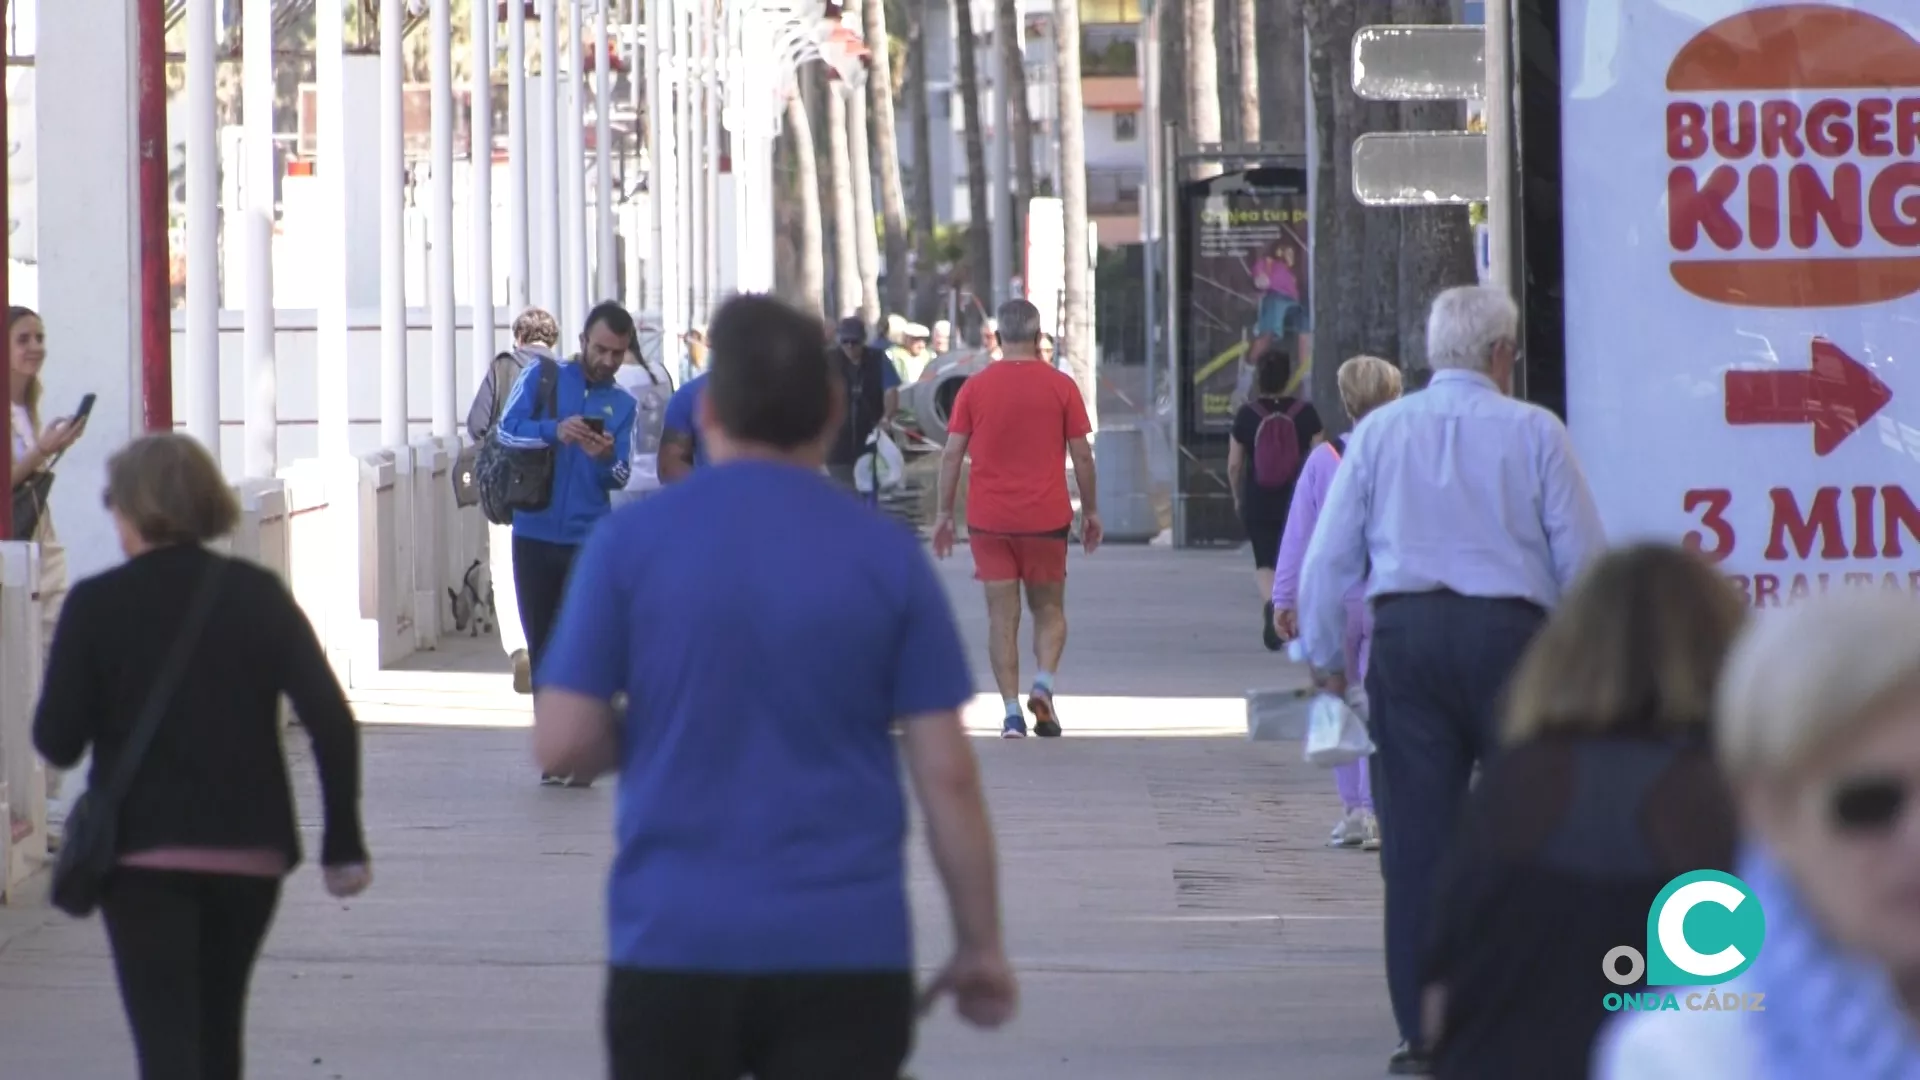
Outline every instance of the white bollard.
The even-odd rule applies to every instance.
[[[45,771],[31,737],[33,711],[39,695],[43,660],[40,607],[36,592],[39,573],[37,545],[9,541],[0,545],[0,689],[0,790],[6,814],[0,817],[0,902],[10,898],[13,888],[44,861],[46,829]]]

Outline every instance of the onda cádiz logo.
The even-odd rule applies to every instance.
[[[1621,987],[1633,986],[1645,974],[1648,987],[1713,987],[1743,974],[1758,957],[1766,935],[1765,916],[1758,899],[1742,879],[1720,871],[1700,870],[1674,877],[1656,896],[1648,913],[1645,954],[1626,944],[1611,949],[1603,960],[1603,972],[1609,981]],[[1655,990],[1606,994],[1602,1005],[1609,1011],[1665,1011],[1685,1009],[1689,1011],[1764,1011],[1764,993],[1720,993],[1710,989],[1683,995]]]

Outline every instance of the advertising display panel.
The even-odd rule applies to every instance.
[[[1612,540],[1677,539],[1716,563],[1757,607],[1774,607],[1845,586],[1920,593],[1920,152],[1920,1],[1896,0],[1785,4],[1729,0],[1557,0],[1566,413]]]

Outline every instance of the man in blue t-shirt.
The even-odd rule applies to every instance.
[[[587,542],[546,660],[535,672],[535,749],[544,769],[570,776],[619,772],[615,856],[607,891],[610,958],[606,1027],[614,1078],[699,1075],[896,1080],[911,1046],[916,1004],[904,851],[908,822],[897,757],[903,752],[953,914],[957,951],[928,994],[953,993],[963,1018],[989,1028],[1010,1019],[1018,996],[1002,943],[993,837],[960,711],[974,689],[951,609],[929,561],[912,533],[850,499],[819,471],[843,401],[820,322],[768,297],[734,298],[710,323],[711,361],[697,420],[714,463],[648,500],[619,509]]]
[[[697,468],[703,467],[708,463],[705,444],[697,422],[699,403],[708,375],[702,373],[681,386],[670,399],[664,415],[658,462],[658,475],[663,484],[679,482]]]

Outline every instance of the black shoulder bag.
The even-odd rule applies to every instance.
[[[16,541],[32,541],[46,512],[55,475],[53,469],[63,455],[63,451],[53,456],[40,470],[33,473],[11,490],[11,502],[13,534],[9,539]]]
[[[89,916],[98,905],[106,881],[118,860],[117,821],[121,806],[152,743],[160,723],[174,697],[213,608],[227,559],[208,553],[211,560],[199,582],[183,624],[138,715],[105,788],[92,788],[78,798],[69,813],[51,884],[51,901],[61,910],[76,917]]]
[[[500,440],[500,426],[497,420],[476,458],[476,472],[483,515],[494,525],[511,525],[515,511],[537,512],[546,509],[551,499],[556,454],[553,445],[529,448],[505,446]],[[557,393],[558,363],[542,356],[539,363],[532,415],[533,419],[558,419]]]
[[[492,405],[488,429],[476,443],[463,447],[450,474],[456,505],[463,508],[478,505],[481,500],[478,475],[478,463],[481,449],[490,438],[492,429],[497,426],[518,373],[512,352],[503,352],[496,356],[490,365],[489,376],[492,392]]]

